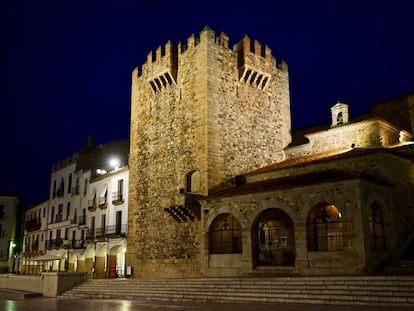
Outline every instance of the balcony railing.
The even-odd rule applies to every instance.
[[[97,202],[95,201],[97,201],[95,197],[94,199],[88,200],[88,210],[92,212],[95,211],[96,211],[97,207]]]
[[[54,248],[58,248],[63,246],[63,241],[65,240],[61,239],[54,239],[50,240],[46,240],[46,248],[49,249]]]
[[[78,221],[78,225],[85,225],[86,223],[86,215],[82,215],[84,216],[79,216]]]
[[[104,209],[107,208],[107,197],[106,195],[102,197],[99,197],[98,200],[98,206],[100,209]]]
[[[80,249],[84,248],[85,244],[83,240],[71,240],[57,239],[54,239],[50,240],[46,240],[46,248],[49,249],[59,248],[70,249]]]
[[[33,231],[40,230],[41,226],[41,224],[40,219],[32,219],[28,221],[26,221],[25,226],[26,231],[30,232]]]
[[[123,193],[118,191],[117,192],[113,192],[112,195],[112,204],[115,205],[119,205],[123,203],[124,202]]]
[[[127,224],[124,224],[120,225],[115,225],[107,226],[103,228],[97,228],[93,230],[87,230],[86,234],[86,238],[88,239],[105,237],[126,236],[127,230]]]
[[[66,219],[63,219],[63,215],[57,214],[59,215],[55,215],[54,218],[52,216],[52,221],[50,222],[51,224],[54,223],[58,223],[63,221]]]

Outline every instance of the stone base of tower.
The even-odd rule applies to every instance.
[[[138,260],[134,261],[130,259],[128,265],[132,266],[132,277],[141,278],[149,277],[154,278],[164,278],[187,277],[197,277],[202,276],[200,272],[200,267],[199,263],[195,260],[189,259],[180,259],[173,258],[169,259],[160,259],[142,260]]]
[[[150,260],[137,261],[135,264],[132,264],[132,270],[133,272],[132,277],[140,278],[140,277],[163,278],[186,277],[195,277],[202,276],[200,272],[200,266],[192,260],[188,259],[154,259]]]

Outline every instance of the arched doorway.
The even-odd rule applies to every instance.
[[[257,218],[253,225],[252,232],[253,261],[254,267],[261,266],[293,266],[295,263],[295,242],[293,221],[287,213],[277,208],[272,208],[262,212]]]
[[[73,272],[77,271],[77,258],[76,254],[72,253],[73,254],[69,254],[69,261],[68,270],[69,272]]]
[[[93,278],[94,270],[94,259],[95,253],[94,248],[90,247],[85,251],[85,270],[87,273],[87,278],[89,279]]]
[[[124,270],[125,254],[124,249],[125,248],[120,245],[116,245],[111,248],[109,252],[108,261],[108,278],[113,278],[120,277],[124,275]]]
[[[105,247],[101,246],[96,252],[95,265],[95,278],[97,279],[101,279],[105,278],[106,264],[106,257],[107,253]]]

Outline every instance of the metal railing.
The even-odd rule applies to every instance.
[[[115,225],[107,226],[103,228],[95,228],[94,230],[88,229],[86,233],[86,238],[89,239],[97,237],[97,238],[102,237],[121,236],[125,236],[127,232],[127,224],[123,224],[121,225]]]

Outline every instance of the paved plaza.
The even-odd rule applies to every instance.
[[[7,311],[82,311],[90,310],[107,311],[128,311],[132,310],[145,311],[170,310],[185,311],[197,310],[206,311],[212,310],[217,311],[230,311],[234,310],[241,311],[268,311],[272,310],[295,311],[410,311],[414,311],[414,307],[387,307],[365,306],[357,306],[353,305],[347,306],[308,304],[292,304],[288,303],[268,304],[252,304],[248,303],[236,304],[212,303],[187,303],[142,301],[116,300],[110,300],[66,299],[44,298],[34,298],[23,300],[0,300],[0,310]]]

